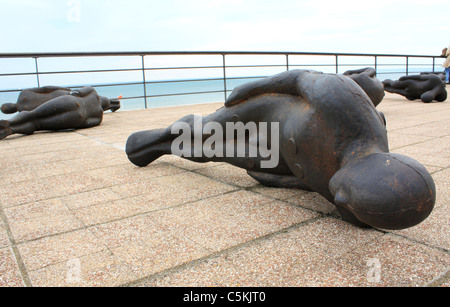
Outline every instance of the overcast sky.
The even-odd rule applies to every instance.
[[[0,52],[60,52],[83,51],[177,51],[181,50],[198,51],[292,51],[411,54],[434,55],[450,44],[450,0],[376,0],[372,1],[352,0],[164,0],[157,1],[149,0],[0,0]]]

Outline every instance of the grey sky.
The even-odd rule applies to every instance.
[[[135,0],[111,0],[107,1],[87,0],[0,0],[0,52],[51,52],[86,51],[154,51],[202,50],[294,51],[420,54],[429,55],[439,54],[442,49],[450,44],[450,23],[447,17],[450,10],[450,0],[396,0],[363,1],[359,0],[324,1],[312,0],[165,0],[161,1]]]

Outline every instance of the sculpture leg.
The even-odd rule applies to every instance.
[[[291,141],[290,134],[285,134],[285,126],[289,121],[291,125],[299,125],[308,118],[309,110],[305,111],[300,98],[287,95],[274,95],[270,96],[261,96],[233,106],[221,108],[214,113],[198,120],[193,114],[179,120],[169,127],[164,129],[143,131],[132,134],[127,141],[126,152],[130,161],[138,166],[143,167],[165,154],[177,154],[172,152],[172,145],[179,146],[176,139],[182,134],[176,129],[173,135],[171,129],[183,124],[192,133],[188,135],[188,148],[184,152],[183,158],[197,162],[225,162],[247,170],[248,174],[263,185],[275,187],[296,188],[310,190],[290,169],[281,149],[288,147]],[[238,135],[243,135],[242,131],[232,133],[230,139],[226,127],[239,124],[248,128],[245,134],[245,142],[243,146]],[[215,127],[227,135],[218,138],[211,126]],[[217,154],[213,155],[209,149],[213,136],[216,141],[213,150]],[[255,155],[255,137],[259,141]],[[233,151],[227,151],[229,144],[233,145]],[[257,131],[250,132],[252,126],[257,127]],[[266,146],[261,146],[265,136]],[[267,151],[261,151],[263,147],[267,147]],[[275,162],[269,166],[267,162]],[[275,128],[278,123],[279,131]],[[197,150],[200,144],[200,152]],[[263,128],[265,123],[267,129]],[[279,118],[284,118],[280,122]]]
[[[2,104],[0,108],[2,113],[7,114],[12,114],[17,112],[18,111],[16,103],[4,103],[6,104]]]
[[[297,110],[301,108],[298,104],[298,98],[290,98],[285,96],[258,99],[239,104],[231,107],[223,107],[214,113],[202,118],[198,116],[190,115],[179,120],[169,127],[165,129],[138,132],[131,135],[127,142],[126,151],[131,162],[140,166],[147,165],[162,155],[172,153],[172,142],[175,141],[175,148],[179,145],[176,140],[181,136],[180,127],[184,127],[192,133],[188,137],[188,149],[184,150],[183,158],[198,162],[226,162],[244,169],[257,172],[268,172],[279,175],[292,175],[279,151],[279,145],[272,146],[271,138],[282,137],[282,133],[277,133],[276,124],[281,132],[284,122],[272,121],[272,118],[280,118],[278,113],[287,114],[293,114],[292,110]],[[271,158],[276,154],[279,158],[279,163],[270,167],[262,166],[261,163],[276,160]],[[265,137],[267,151],[262,151],[261,139]],[[230,127],[237,129],[230,132]],[[301,120],[300,116],[295,120]],[[267,152],[272,155],[268,157]]]
[[[6,120],[0,120],[0,140],[3,139],[12,134],[12,131],[9,126],[9,122]]]
[[[434,88],[433,89],[426,92],[421,95],[421,100],[425,103],[429,103],[433,101],[434,100],[441,102],[445,101],[447,98],[447,92],[439,87],[438,86]]]
[[[127,141],[126,152],[131,162],[141,167],[149,164],[161,156],[167,154],[177,154],[172,151],[172,146],[174,141],[182,135],[176,127],[185,127],[190,134],[185,138],[189,141],[187,145],[190,148],[183,148],[183,153],[182,157],[195,162],[226,162],[248,170],[261,171],[260,164],[264,160],[258,152],[256,155],[251,155],[250,150],[249,139],[255,137],[255,133],[245,136],[245,142],[238,144],[233,132],[232,138],[227,140],[225,135],[227,131],[227,123],[234,123],[236,120],[236,112],[231,112],[229,108],[223,108],[214,113],[205,117],[201,118],[191,115],[186,116],[176,122],[167,128],[155,130],[143,131],[132,134]],[[275,173],[280,172],[280,174],[291,174],[283,160],[275,168]],[[212,135],[215,135],[215,140],[214,149],[218,148],[213,155],[207,148],[206,143],[209,142]],[[215,124],[216,130],[222,130],[219,132],[205,131],[208,124]]]
[[[34,121],[30,111],[21,112],[10,120],[4,120],[0,121],[0,140],[10,135],[18,133],[21,134],[28,134],[26,135],[32,134],[37,130],[37,126],[35,121]]]
[[[100,99],[103,111],[111,110],[111,112],[114,112],[120,109],[120,100],[112,100],[106,97],[101,96]]]
[[[128,139],[126,145],[126,152],[130,161],[134,164],[140,167],[146,166],[165,154],[171,154],[171,143],[173,139],[169,129],[165,128],[166,129],[150,130],[137,132],[132,134]]]
[[[110,100],[111,107],[110,108],[111,112],[116,112],[119,108],[120,110],[120,101],[118,100]]]
[[[83,114],[80,111],[80,105],[75,96],[66,95],[54,99],[43,104],[37,108],[31,111],[23,111],[8,121],[0,121],[0,140],[12,134],[32,134],[36,131],[41,130],[61,130],[76,127],[81,124],[84,120]]]

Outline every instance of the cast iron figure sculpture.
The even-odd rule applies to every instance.
[[[445,85],[441,78],[435,75],[429,74],[427,75],[419,75],[403,76],[397,81],[393,81],[389,79],[383,81],[385,91],[401,95],[410,100],[421,99],[425,103],[429,103],[435,100],[441,102],[445,101],[447,98],[447,93]]]
[[[366,93],[372,101],[375,107],[379,105],[383,99],[385,95],[383,84],[376,77],[376,70],[372,68],[363,68],[363,69],[344,71],[344,75],[354,80]]]
[[[409,157],[389,152],[387,134],[383,120],[368,97],[356,83],[341,75],[324,74],[312,71],[292,70],[261,80],[245,84],[236,88],[227,100],[224,107],[205,117],[199,122],[193,114],[186,116],[165,129],[143,131],[132,134],[127,140],[126,152],[130,161],[141,168],[163,155],[173,153],[173,141],[180,137],[180,127],[187,126],[193,129],[194,146],[189,149],[193,153],[182,157],[197,162],[226,162],[246,170],[249,175],[265,185],[276,187],[293,187],[311,190],[319,193],[335,205],[344,219],[358,226],[369,226],[385,229],[401,229],[413,226],[423,221],[431,212],[434,206],[436,195],[433,179],[423,165]],[[257,122],[260,126],[257,135],[248,133],[245,138],[244,155],[235,154],[240,149],[233,146],[235,155],[230,155],[223,148],[223,154],[212,156],[194,145],[200,133],[200,144],[206,147],[212,132],[211,127],[224,129],[231,123],[251,124]],[[262,163],[267,160],[267,155],[260,154],[253,156],[249,154],[252,141],[255,137],[279,151],[279,162],[271,168],[263,168]],[[265,141],[262,132],[263,123],[278,123],[279,128],[267,133]],[[238,137],[234,137],[217,140],[238,145]]]
[[[31,111],[23,110],[11,119],[0,121],[0,140],[12,134],[32,134],[36,131],[43,130],[51,130],[55,131],[59,130],[89,128],[100,125],[102,121],[104,108],[109,105],[109,99],[98,96],[97,92],[91,87],[84,87],[76,91],[73,91],[68,94],[62,95],[43,103]]]
[[[1,106],[1,111],[6,114],[12,114],[17,112],[26,111],[30,111],[35,109],[46,102],[60,96],[67,95],[71,93],[72,89],[63,87],[53,86],[46,86],[44,87],[34,88],[22,90],[18,98],[17,103],[6,103]],[[100,97],[102,103],[102,107],[104,111],[110,110],[113,112],[117,111],[120,107],[120,100],[111,100],[105,97]]]

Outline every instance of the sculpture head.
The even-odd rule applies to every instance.
[[[435,185],[431,176],[422,164],[411,158],[403,155],[390,153],[373,153],[342,167],[330,180],[329,187],[337,207],[343,207],[351,212],[362,222],[375,228],[388,229],[404,229],[418,224],[428,217],[432,210],[436,199]]]
[[[17,109],[17,105],[14,103],[6,103],[2,105],[1,106],[1,111],[5,114],[12,114],[18,111]]]

